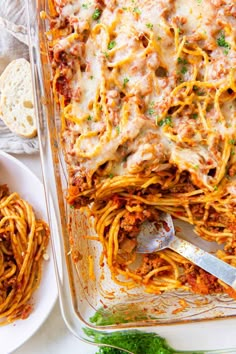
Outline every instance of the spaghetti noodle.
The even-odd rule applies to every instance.
[[[83,1],[77,0],[52,0],[50,4],[51,14],[46,15],[51,26],[47,36],[53,72],[53,90],[55,99],[61,110],[63,148],[69,175],[68,203],[77,208],[88,204],[95,219],[95,229],[103,246],[104,253],[113,278],[117,283],[131,287],[143,285],[147,291],[156,293],[175,288],[191,289],[196,292],[207,293],[226,291],[235,296],[233,290],[215,278],[172,251],[166,250],[144,256],[138,268],[134,269],[133,264],[137,257],[135,250],[137,233],[142,222],[146,220],[157,220],[160,211],[168,212],[173,216],[193,225],[197,234],[206,240],[224,244],[224,250],[216,253],[225,261],[236,267],[236,179],[236,159],[235,155],[236,135],[236,58],[235,45],[236,7],[230,0],[204,0],[200,1],[168,0],[163,1],[151,0],[142,1],[110,0]]]
[[[29,302],[33,293],[37,288],[40,283],[43,257],[49,240],[49,229],[47,225],[44,221],[36,219],[36,217],[31,206],[16,193],[9,194],[8,187],[4,185],[0,187],[0,325],[6,324],[20,318],[23,319],[27,318],[32,310],[32,306]]]

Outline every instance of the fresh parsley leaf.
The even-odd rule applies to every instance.
[[[186,66],[184,66],[182,67],[180,72],[183,74],[186,74],[188,70]]]
[[[226,49],[223,51],[224,55],[228,55],[229,51],[229,49]]]
[[[153,108],[149,108],[148,110],[148,114],[151,115],[153,115],[155,111]]]
[[[91,121],[92,120],[92,116],[90,114],[87,119],[87,120]]]
[[[172,126],[172,117],[168,116],[167,117],[159,121],[158,124],[160,127],[165,126],[165,125]]]
[[[129,79],[128,78],[124,78],[123,83],[123,88],[127,87],[126,86],[129,81]]]
[[[153,24],[152,23],[148,23],[147,22],[146,27],[152,30],[153,28]]]
[[[220,35],[217,39],[217,42],[218,46],[223,47],[227,49],[229,52],[229,50],[231,47],[229,43],[225,40],[225,35],[222,31]]]
[[[109,42],[108,47],[109,50],[113,49],[116,45],[116,41],[113,40]]]
[[[97,10],[96,8],[92,16],[93,21],[94,20],[98,20],[100,18],[101,14],[101,9],[100,11],[97,7]]]
[[[141,10],[137,7],[136,7],[133,9],[133,13],[134,12],[140,15],[141,14]]]
[[[102,52],[104,56],[105,56],[108,60],[109,56],[107,52]]]
[[[234,139],[230,139],[229,142],[229,144],[234,145],[236,144],[236,140]]]
[[[184,58],[178,57],[177,60],[179,64],[183,64],[184,65],[188,64],[188,61]]]
[[[116,126],[117,133],[120,134],[120,127],[118,126]]]

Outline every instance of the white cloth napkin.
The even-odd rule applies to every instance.
[[[27,23],[25,9],[24,0],[0,0],[0,75],[5,67],[14,59],[23,57],[28,60],[29,60],[28,40],[26,24]],[[38,151],[38,138],[29,139],[25,139],[15,135],[5,126],[4,122],[0,118],[0,150],[11,153],[25,153],[29,154]]]

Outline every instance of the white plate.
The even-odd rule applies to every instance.
[[[49,261],[44,261],[42,279],[39,287],[33,295],[31,301],[33,305],[33,311],[27,319],[23,320],[18,320],[11,324],[0,327],[0,350],[1,354],[11,353],[25,342],[36,332],[46,319],[51,311],[57,299],[57,287],[54,269],[53,259],[50,244],[48,249]],[[23,164],[16,159],[9,155],[0,151],[0,184],[7,184],[11,192],[18,192],[22,198],[29,202],[32,205],[37,215],[47,221],[47,214],[46,209],[44,189],[42,184],[38,178]]]

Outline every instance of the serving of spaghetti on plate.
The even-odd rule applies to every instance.
[[[15,158],[5,153],[0,152],[0,185],[7,185],[9,192],[2,190],[1,205],[1,262],[4,260],[4,268],[2,262],[1,264],[1,287],[0,291],[1,297],[1,320],[0,332],[1,352],[8,353],[16,349],[32,336],[39,328],[46,319],[53,307],[57,298],[57,287],[55,278],[53,261],[50,246],[46,248],[48,241],[48,231],[46,223],[38,219],[47,221],[47,216],[46,207],[44,199],[44,189],[42,184],[38,179],[31,171]],[[9,234],[12,240],[12,245],[6,240]],[[28,244],[27,249],[25,249],[25,242]],[[4,284],[7,286],[5,295]],[[28,241],[24,238],[30,237]],[[5,233],[2,231],[5,226]],[[20,238],[19,243],[16,237]],[[12,258],[14,253],[15,260]],[[25,218],[25,226],[23,218]],[[7,252],[9,256],[7,259]]]

